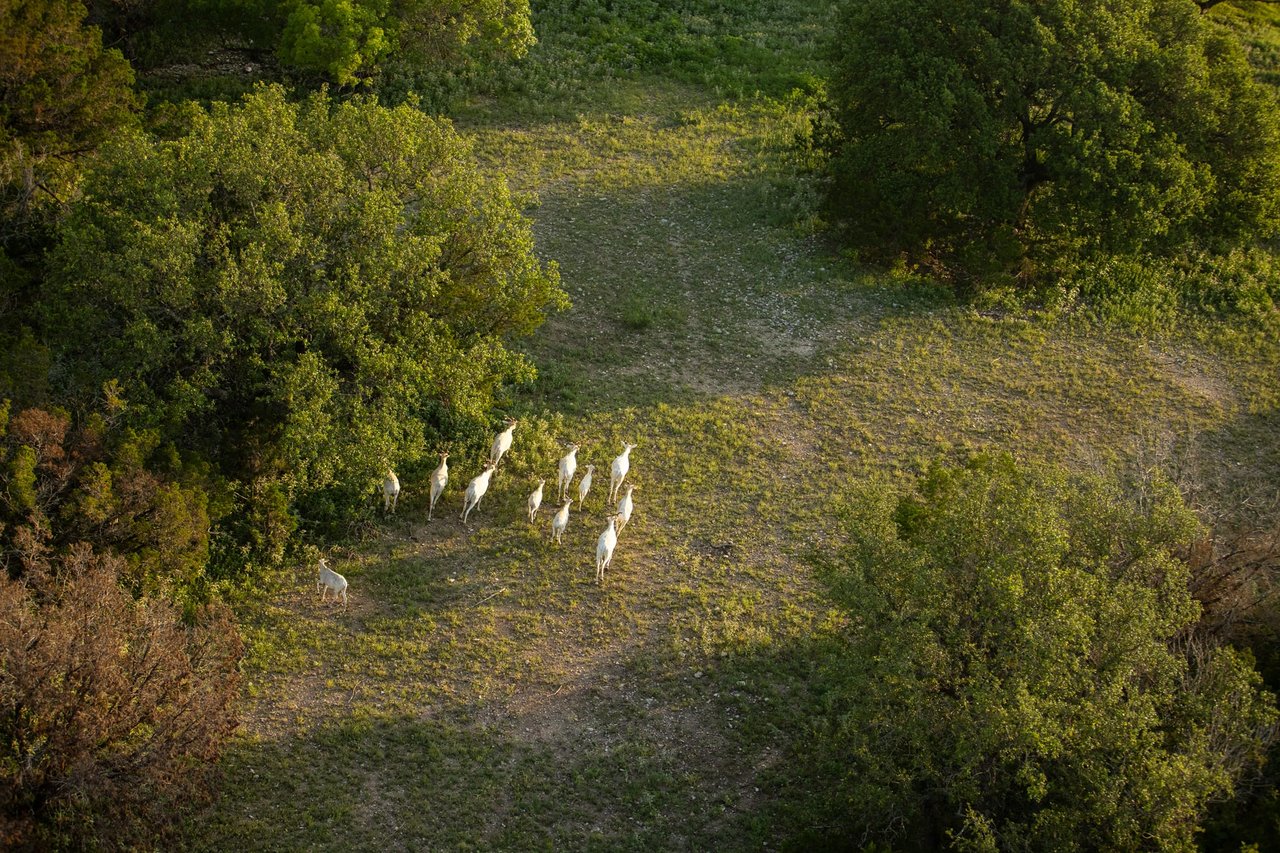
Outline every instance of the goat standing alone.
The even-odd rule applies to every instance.
[[[449,473],[447,463],[448,451],[440,453],[440,465],[430,474],[430,497],[428,521],[432,520],[432,514],[436,503],[447,485]]]
[[[347,591],[348,584],[346,578],[329,568],[326,559],[321,558],[319,562],[319,574],[317,582],[317,589],[322,592],[322,603],[327,596],[328,591],[332,590],[335,594],[335,600],[340,596],[345,610],[348,604]]]
[[[552,521],[552,541],[561,544],[561,538],[564,531],[567,526],[569,518],[569,509],[572,502],[572,498],[566,500],[562,507],[557,511]]]
[[[398,497],[401,490],[400,484],[396,475],[392,470],[388,469],[386,473],[382,487],[382,491],[384,499],[384,512],[389,512],[394,513]]]
[[[543,498],[543,490],[545,483],[545,479],[539,479],[537,488],[531,494],[528,499],[528,517],[530,523],[534,523]]]
[[[491,462],[487,463],[485,469],[472,480],[467,487],[464,499],[464,507],[461,518],[465,525],[470,512],[474,509],[488,489],[491,477],[495,469],[495,463]]]
[[[510,448],[513,442],[513,432],[517,423],[517,419],[507,418],[505,421],[506,425],[506,429],[496,434],[491,449],[490,461],[496,466],[502,457]]]
[[[629,470],[629,453],[638,445],[623,442],[624,451],[612,461],[608,501],[612,502],[617,500],[617,493],[620,488],[625,477]]]
[[[608,525],[599,537],[596,554],[596,578],[598,582],[603,583],[605,570],[611,561],[612,556],[617,543],[617,534],[615,524],[617,515],[608,515]]]
[[[628,522],[634,509],[634,505],[632,493],[635,488],[635,484],[628,484],[622,497],[618,502],[617,508],[618,522],[617,528],[620,533]]]
[[[568,453],[559,460],[557,486],[559,499],[564,500],[566,496],[566,491],[571,482],[577,467],[576,453],[580,445],[571,442],[568,446]]]

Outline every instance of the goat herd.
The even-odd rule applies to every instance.
[[[635,485],[622,486],[630,467],[629,453],[637,446],[623,441],[623,451],[611,463],[608,503],[616,503],[616,511],[606,516],[607,526],[598,539],[596,554],[596,581],[602,582],[617,543],[618,534],[630,520],[634,506],[632,495]],[[482,471],[470,481],[465,491],[463,509],[460,517],[464,524],[488,489],[491,477],[503,455],[511,448],[517,420],[508,418],[504,429],[495,436],[487,463]],[[573,497],[566,496],[578,467],[576,455],[580,445],[571,443],[566,454],[559,460],[557,480],[558,499],[562,504],[551,519],[551,540],[558,544],[567,525]],[[320,558],[317,586],[323,602],[331,590],[347,606],[347,581],[342,575],[330,569],[325,558]],[[448,452],[440,454],[440,465],[431,473],[428,521],[432,520],[434,509],[449,480]],[[388,470],[383,484],[384,512],[394,512],[400,489],[399,480],[393,471]],[[542,502],[546,478],[542,478],[527,500],[529,522],[534,524]],[[588,465],[578,484],[578,501],[581,508],[592,486],[595,466]]]

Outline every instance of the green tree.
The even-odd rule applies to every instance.
[[[501,383],[531,378],[533,367],[507,344],[537,328],[547,312],[568,305],[555,266],[536,259],[530,225],[503,182],[480,176],[465,141],[446,123],[406,105],[388,110],[369,98],[337,104],[321,93],[296,106],[275,86],[195,116],[190,134],[168,143],[128,134],[107,148],[85,178],[85,198],[69,211],[52,259],[46,326],[60,331],[54,349],[70,387],[88,392],[118,378],[133,419],[214,463],[276,520],[282,501],[330,487],[362,490],[390,463],[416,459],[443,424],[483,420]]]
[[[848,239],[867,252],[910,256],[952,275],[1035,274],[1057,259],[1113,254],[1166,255],[1192,249],[1219,252],[1274,233],[1280,218],[1280,113],[1274,95],[1254,82],[1239,45],[1203,17],[1193,0],[1047,0],[858,0],[845,4],[837,29],[836,70],[831,86],[832,211],[848,225]]]
[[[25,391],[23,378],[10,369],[36,352],[24,327],[39,291],[43,253],[47,248],[52,224],[63,202],[73,194],[79,174],[79,161],[119,128],[134,121],[133,71],[118,51],[104,49],[98,28],[84,25],[85,7],[69,0],[0,0],[0,396]]]
[[[1209,801],[1230,796],[1237,779],[1259,766],[1277,713],[1250,662],[1228,647],[1206,644],[1193,630],[1200,609],[1188,592],[1188,568],[1172,554],[1196,533],[1198,524],[1173,487],[1156,482],[1133,498],[1116,483],[998,458],[981,458],[961,469],[934,469],[910,495],[870,489],[859,495],[848,524],[853,543],[832,568],[833,590],[851,617],[846,646],[833,672],[831,749],[841,769],[840,804],[861,833],[910,848],[935,849],[948,843],[974,849],[1189,849]]]
[[[375,74],[384,60],[397,58],[420,64],[452,64],[463,60],[469,50],[520,56],[534,43],[528,0],[286,0],[187,0],[196,15],[207,20],[217,20],[262,47],[274,50],[283,64],[345,86],[352,85]]]
[[[278,55],[287,65],[324,74],[340,84],[355,82],[357,73],[375,64],[389,48],[385,32],[374,9],[348,0],[324,0],[320,3],[296,2],[285,23],[278,47]]]
[[[80,542],[122,559],[120,579],[134,594],[170,594],[181,598],[204,584],[202,576],[208,557],[209,496],[215,484],[201,482],[195,471],[182,472],[172,453],[163,453],[157,436],[123,429],[116,423],[123,404],[118,399],[110,413],[96,412],[75,424],[65,411],[28,408],[10,414],[7,400],[0,412],[0,500],[0,573],[17,578],[24,573],[21,559],[12,559],[24,552],[61,553]],[[163,477],[155,463],[159,457],[170,471]]]
[[[103,48],[99,29],[84,25],[85,7],[72,0],[0,0],[0,217],[6,220],[0,233],[0,248],[13,237],[14,222],[42,199],[64,201],[77,173],[76,161],[133,119],[136,103],[132,69],[117,50]]]

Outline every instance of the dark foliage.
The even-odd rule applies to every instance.
[[[137,101],[132,90],[133,72],[118,50],[104,49],[98,28],[84,25],[85,7],[72,0],[15,0],[0,5],[0,252],[22,255],[33,223],[48,205],[64,202],[77,173],[76,161],[133,119]]]
[[[961,281],[1031,280],[1065,264],[1102,256],[1173,256],[1189,251],[1224,252],[1274,233],[1280,215],[1280,114],[1274,94],[1256,84],[1238,43],[1205,20],[1191,0],[1144,0],[1030,3],[1019,0],[860,0],[846,4],[836,35],[836,72],[831,87],[832,210],[847,226],[847,240],[868,255],[911,258]]]
[[[28,408],[9,416],[7,434],[0,430],[0,566],[12,578],[21,578],[29,571],[30,554],[60,554],[81,543],[89,543],[97,551],[120,557],[119,579],[137,594],[167,591],[186,594],[198,586],[208,555],[209,508],[205,489],[198,483],[184,484],[160,475],[153,466],[155,458],[165,456],[154,435],[138,434],[110,426],[118,410],[86,417],[76,426],[66,412]],[[170,453],[170,468],[180,468]]]

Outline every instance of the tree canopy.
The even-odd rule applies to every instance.
[[[307,0],[185,0],[198,17],[218,20],[254,42],[273,50],[284,65],[323,77],[341,85],[350,85],[374,73],[385,59],[400,57],[419,64],[457,62],[467,48],[521,56],[534,41],[528,0]]]
[[[1280,218],[1280,115],[1274,95],[1254,82],[1238,43],[1205,20],[1192,0],[1048,0],[860,0],[844,5],[835,40],[837,71],[831,85],[832,210],[848,224],[848,238],[863,250],[930,262],[949,275],[1024,274],[1060,258],[1105,254],[1164,255],[1192,248],[1218,252],[1274,233]]]
[[[235,480],[279,483],[290,496],[332,486],[360,487],[394,461],[417,458],[446,418],[483,419],[500,384],[532,376],[532,366],[507,343],[536,329],[548,311],[568,305],[554,263],[544,264],[534,256],[531,228],[503,181],[481,177],[462,138],[448,124],[407,105],[388,110],[369,98],[337,104],[321,93],[295,106],[275,86],[195,115],[190,133],[169,143],[130,133],[108,146],[85,176],[84,197],[67,215],[54,256],[46,316],[66,387],[88,393],[117,378],[134,419],[212,461]]]
[[[104,49],[98,28],[84,25],[86,8],[74,0],[4,0],[0,5],[0,221],[0,250],[12,235],[15,219],[40,199],[61,199],[76,176],[75,159],[92,150],[121,126],[130,123],[137,103],[132,91],[133,71],[118,50]]]
[[[74,421],[66,411],[30,408],[12,412],[9,401],[0,400],[0,845],[13,850],[74,849],[151,842],[173,822],[173,807],[208,793],[208,768],[236,727],[241,644],[228,607],[204,602],[208,588],[202,577],[208,555],[210,501],[189,471],[161,471],[145,464],[155,454],[155,438],[121,427],[116,405]]]
[[[933,850],[950,841],[974,849],[1190,849],[1208,801],[1230,795],[1237,778],[1259,767],[1276,708],[1249,662],[1229,648],[1206,645],[1193,631],[1199,608],[1188,592],[1188,566],[1173,554],[1199,527],[1170,484],[1148,484],[1135,501],[1116,482],[1013,462],[1009,457],[982,457],[961,468],[936,468],[910,494],[869,487],[857,496],[848,521],[853,543],[832,568],[833,590],[851,616],[846,648],[835,671],[833,748],[843,776],[838,807],[870,837]]]

